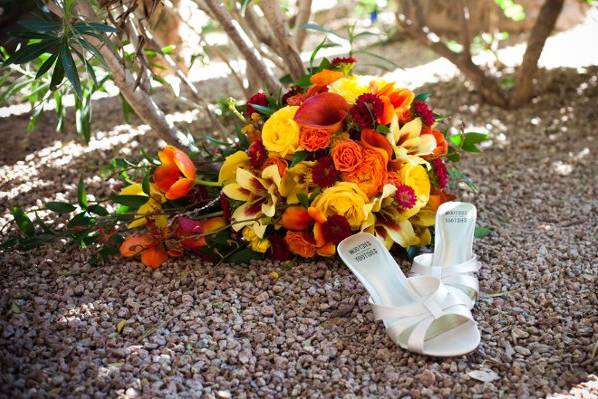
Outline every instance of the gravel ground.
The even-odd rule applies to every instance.
[[[289,269],[269,261],[247,265],[222,265],[216,268],[189,257],[172,261],[158,271],[145,270],[140,264],[117,259],[102,267],[88,267],[81,254],[59,244],[24,254],[0,253],[0,395],[6,397],[324,397],[532,397],[557,396],[594,397],[598,396],[597,357],[592,358],[592,346],[598,339],[596,240],[598,229],[595,194],[598,145],[595,130],[598,114],[598,67],[547,71],[539,79],[546,94],[527,108],[507,111],[480,104],[477,95],[460,80],[432,84],[420,90],[431,91],[435,108],[480,129],[492,131],[492,139],[481,156],[467,158],[461,166],[481,187],[477,196],[459,187],[460,197],[478,205],[480,224],[492,228],[492,233],[475,244],[483,265],[480,278],[483,295],[474,312],[483,336],[481,346],[470,355],[448,359],[435,359],[412,354],[395,346],[372,317],[363,287],[338,261],[306,262]],[[23,152],[17,148],[18,132],[25,131],[26,115],[2,119],[0,130],[6,141],[0,152],[0,202],[4,205],[34,206],[48,199],[73,198],[78,174],[90,175],[114,155],[135,153],[139,147],[155,148],[157,144],[143,126],[120,125],[117,102],[105,100],[95,113],[97,137],[88,148],[78,144],[70,133],[63,137],[53,133],[53,118],[47,115]],[[106,194],[100,179],[89,179],[90,192]],[[8,211],[0,208],[0,224],[6,223]],[[493,381],[479,381],[480,375]]]

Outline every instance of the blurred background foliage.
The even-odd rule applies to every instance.
[[[581,21],[593,2],[576,0],[457,0],[449,2],[438,0],[362,0],[356,1],[264,0],[53,0],[0,0],[0,42],[3,65],[0,70],[0,106],[28,103],[30,110],[29,132],[33,132],[43,110],[53,110],[57,115],[56,130],[64,130],[65,110],[74,106],[76,131],[85,142],[89,141],[92,133],[93,97],[118,96],[121,100],[124,121],[135,115],[152,128],[151,132],[169,143],[190,146],[194,140],[192,133],[179,131],[167,117],[161,103],[166,98],[182,107],[200,109],[216,135],[221,137],[234,118],[227,97],[248,98],[260,89],[278,97],[305,76],[310,65],[317,65],[322,58],[351,54],[359,59],[357,73],[376,74],[410,66],[411,58],[387,49],[389,44],[412,39],[455,64],[474,85],[484,101],[504,108],[524,106],[536,94],[533,81],[544,42],[553,30],[568,29]],[[220,102],[205,98],[200,89],[208,74],[224,74],[235,86],[223,90]],[[500,58],[498,49],[521,42],[528,43],[520,66],[507,65]]]

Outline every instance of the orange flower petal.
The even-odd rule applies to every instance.
[[[215,218],[206,219],[201,222],[203,229],[204,232],[209,233],[207,232],[212,232],[222,227],[226,224],[224,218],[220,217],[213,217]]]
[[[167,192],[173,184],[177,182],[181,175],[179,169],[172,163],[168,165],[163,165],[156,168],[154,172],[153,178],[155,183],[162,192]]]
[[[153,247],[146,250],[141,254],[141,261],[144,265],[153,269],[157,268],[168,259],[168,255],[164,248],[160,247]]]
[[[381,96],[379,97],[382,101],[384,106],[382,115],[379,117],[377,123],[385,125],[390,124],[395,114],[395,110],[393,105],[390,100],[387,96]]]
[[[194,180],[196,176],[196,168],[193,162],[188,155],[184,152],[180,150],[175,148],[174,153],[174,162],[181,172],[185,177]]]
[[[167,145],[165,148],[158,152],[158,156],[162,165],[165,166],[169,166],[173,164],[174,162],[174,152],[177,148],[171,145]]]
[[[303,104],[298,109],[294,117],[295,121],[301,125],[310,127],[327,129],[332,133],[339,131],[342,126],[342,122],[348,114],[349,105],[343,97],[337,94],[328,92],[324,92],[316,95],[305,100]]]
[[[320,86],[326,86],[330,84],[344,76],[343,72],[325,69],[311,76],[310,80],[312,84]]]
[[[329,243],[317,249],[317,253],[318,255],[327,257],[334,256],[336,252],[336,247],[333,243]]]
[[[384,135],[371,129],[363,129],[361,133],[361,141],[366,147],[371,148],[377,150],[383,150],[379,152],[385,157],[385,164],[392,156],[393,150],[391,145]]]
[[[124,257],[131,257],[136,255],[156,245],[155,241],[150,235],[144,234],[133,234],[135,235],[128,236],[122,243],[120,247],[120,254]]]
[[[415,97],[414,93],[407,89],[399,89],[389,94],[389,99],[395,108],[398,114],[400,114],[408,109],[413,101]]]
[[[313,207],[309,207],[308,210],[309,215],[318,223],[324,223],[328,220],[327,219],[326,215],[319,208]]]
[[[324,236],[323,229],[323,224],[321,223],[316,223],[313,230],[315,242],[318,248],[322,247],[327,244]]]
[[[313,220],[308,212],[304,207],[300,206],[294,206],[286,209],[281,217],[280,223],[283,228],[290,230],[306,230],[313,221]]]
[[[173,200],[184,197],[190,190],[194,183],[194,179],[182,178],[171,185],[165,195],[168,200]]]

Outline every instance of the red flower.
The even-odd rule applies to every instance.
[[[413,109],[422,119],[425,125],[430,126],[434,124],[435,120],[434,113],[426,102],[420,101],[414,101],[412,105]]]
[[[322,223],[322,230],[324,238],[327,242],[331,242],[337,245],[344,239],[352,234],[350,225],[346,218],[340,215],[335,214],[328,217],[326,222]]]
[[[395,193],[395,200],[398,204],[400,208],[405,209],[409,209],[416,205],[416,197],[415,192],[412,187],[402,184],[397,186],[396,185],[397,189]]]
[[[339,64],[352,64],[356,63],[356,59],[353,57],[336,57],[332,59],[331,64],[331,65],[335,66]]]
[[[335,182],[337,177],[337,173],[334,166],[334,162],[332,156],[324,156],[319,159],[312,169],[313,182],[319,186],[323,188],[332,186]]]
[[[253,113],[258,111],[253,108],[252,104],[263,106],[268,106],[268,100],[267,96],[263,93],[262,92],[258,92],[248,99],[246,106],[245,115],[249,116]]]
[[[448,183],[449,177],[447,168],[444,162],[441,158],[437,158],[431,161],[430,161],[433,167],[434,173],[436,178],[436,182],[437,182],[440,189],[444,189]]]
[[[268,158],[268,154],[261,140],[255,140],[249,147],[247,151],[250,161],[251,166],[256,170],[260,170],[264,163]]]
[[[314,128],[327,129],[332,135],[341,129],[343,121],[348,114],[349,106],[345,99],[341,96],[337,94],[328,92],[322,92],[306,99],[297,111],[294,118],[297,123],[303,126]]]
[[[291,259],[291,253],[285,240],[284,236],[276,234],[272,234],[269,238],[271,245],[270,249],[271,249],[272,256],[275,260],[284,261]]]
[[[377,119],[384,113],[384,104],[378,96],[370,93],[364,93],[357,98],[356,103],[351,109],[350,112],[353,119],[362,129],[374,127]]]

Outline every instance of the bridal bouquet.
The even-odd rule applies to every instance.
[[[430,231],[438,206],[454,197],[446,192],[450,174],[445,162],[458,160],[460,151],[478,151],[476,145],[486,138],[480,132],[449,135],[438,128],[439,116],[428,106],[426,92],[418,95],[394,82],[353,74],[354,58],[345,57],[323,62],[278,99],[261,93],[252,96],[244,107],[230,107],[243,124],[238,138],[233,144],[212,140],[225,148],[222,159],[193,161],[191,155],[170,145],[159,151],[157,160],[144,153],[144,159],[138,162],[114,160],[111,169],[128,185],[110,198],[115,207],[89,201],[83,181],[79,182],[78,203],[48,202],[45,208],[60,215],[75,214],[68,220],[50,227],[38,217],[34,223],[19,207],[12,210],[22,235],[3,244],[26,250],[57,237],[71,237],[83,247],[93,247],[93,256],[105,256],[119,252],[123,257],[139,257],[145,266],[157,268],[169,258],[192,252],[206,260],[235,262],[268,256],[281,260],[335,255],[337,243],[355,232],[366,231],[375,235],[390,249],[394,244],[404,248],[429,245],[432,239]],[[212,176],[208,166],[221,161],[219,169]],[[459,178],[459,171],[450,175]]]

